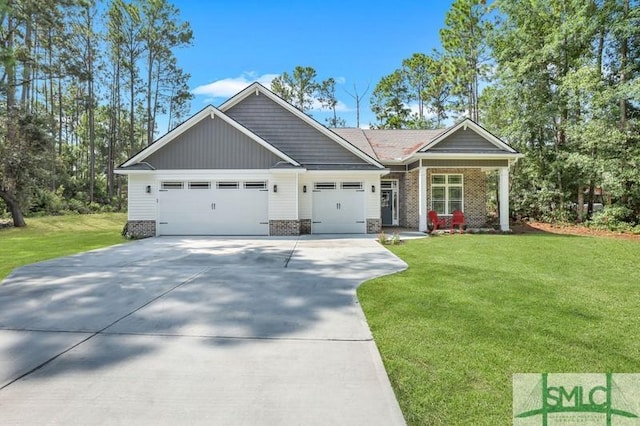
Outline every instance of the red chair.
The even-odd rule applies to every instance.
[[[465,223],[465,218],[463,212],[459,210],[455,210],[452,215],[451,224],[451,228],[450,232],[454,234],[454,230],[455,226],[459,226],[460,233],[464,233],[464,231],[463,227]]]
[[[428,217],[433,226],[433,230],[432,231],[446,226],[446,222],[445,219],[439,219],[437,213],[437,212],[432,210],[428,212]]]

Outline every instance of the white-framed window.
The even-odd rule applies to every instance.
[[[184,182],[164,181],[166,182],[162,182],[161,187],[161,189],[166,190],[170,190],[183,189],[184,187]]]
[[[363,183],[361,182],[341,182],[341,188],[344,189],[352,189],[361,190],[363,186]]]
[[[216,188],[219,189],[239,189],[239,182],[231,181],[219,181],[221,182],[216,182]]]
[[[463,197],[463,174],[431,174],[431,209],[442,215],[451,215],[456,210],[463,211],[464,200]]]
[[[209,182],[189,182],[189,189],[210,189],[211,187],[211,183]]]
[[[244,182],[244,189],[267,190],[267,185],[266,181],[246,181],[248,182]]]
[[[315,183],[314,184],[314,190],[331,190],[336,189],[336,183],[334,182],[317,182]]]

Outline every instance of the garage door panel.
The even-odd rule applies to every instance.
[[[269,230],[268,221],[268,191],[253,189],[240,189],[176,189],[164,190],[159,193],[159,235],[268,235]]]
[[[312,231],[315,234],[330,233],[366,233],[365,208],[365,195],[363,190],[354,190],[340,189],[339,188],[326,190],[314,190],[313,195],[312,218]]]

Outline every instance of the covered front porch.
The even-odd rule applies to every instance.
[[[498,225],[501,231],[509,231],[509,171],[510,161],[506,159],[492,160],[445,160],[421,159],[408,166],[406,171],[393,171],[381,179],[381,217],[383,226],[396,226],[419,230],[423,232],[428,230],[430,226],[428,212],[435,211],[440,219],[444,220],[449,228],[453,212],[458,209],[464,213],[466,226],[472,228],[486,228]],[[497,224],[488,214],[497,212]],[[488,205],[494,205],[497,209],[489,209]]]

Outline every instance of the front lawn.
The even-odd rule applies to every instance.
[[[512,374],[517,373],[567,372],[640,372],[640,267],[640,242],[605,238],[542,234],[538,235],[453,235],[411,241],[388,248],[409,264],[409,270],[370,281],[359,287],[358,294],[406,420],[411,425],[511,424],[512,408]]]
[[[9,228],[0,230],[0,282],[15,268],[23,265],[120,243],[126,241],[120,234],[126,220],[126,213],[107,213],[103,214],[54,216],[27,219],[27,228]]]

